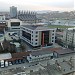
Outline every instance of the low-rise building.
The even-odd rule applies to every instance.
[[[40,25],[22,25],[20,31],[20,38],[28,43],[33,47],[43,46],[47,46],[51,45],[55,43],[55,35],[56,29],[54,28],[49,28],[48,26]]]
[[[32,51],[29,55],[28,57],[27,55],[27,59],[29,63],[32,62],[34,62],[44,60],[53,59],[53,53],[50,49],[49,51],[50,48],[48,48],[44,49],[35,51]]]
[[[60,49],[55,50],[57,49],[53,50],[53,56],[57,58],[58,58],[62,57],[66,55],[66,56],[72,54],[74,54],[75,52],[75,51],[67,48],[58,48]]]

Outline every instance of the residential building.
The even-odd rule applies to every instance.
[[[33,47],[46,46],[47,46],[51,45],[55,43],[55,35],[56,29],[54,28],[50,28],[47,26],[42,25],[38,24],[40,25],[36,24],[34,25],[22,25],[20,31],[20,38],[28,43]]]
[[[68,47],[72,46],[70,47],[75,47],[75,29],[73,28],[67,28],[69,29],[65,29],[63,32],[63,42],[67,48],[68,45]]]
[[[10,6],[10,18],[17,18],[17,7],[12,6],[11,8]]]

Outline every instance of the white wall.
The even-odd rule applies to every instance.
[[[10,27],[11,27],[11,22],[20,22],[20,25],[22,25],[22,21],[21,21],[18,19],[11,19],[7,20],[7,26]]]

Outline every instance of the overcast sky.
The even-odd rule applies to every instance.
[[[56,11],[54,10],[58,11],[56,10],[63,11],[67,11],[74,10],[74,0],[0,0],[0,11],[9,11],[9,7],[11,6],[15,6],[19,9],[17,10],[28,10],[35,11],[38,10],[36,11],[41,10],[52,10]]]

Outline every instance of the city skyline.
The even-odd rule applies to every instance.
[[[14,0],[0,0],[0,11],[9,11],[9,7],[14,6],[18,8],[18,10],[24,10],[37,11],[46,10],[59,11],[69,11],[74,10],[74,0],[39,0],[41,1],[37,0],[21,0],[23,1],[19,0],[18,1]]]

